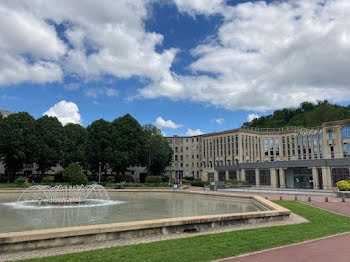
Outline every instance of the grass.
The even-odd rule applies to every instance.
[[[103,249],[72,254],[29,260],[27,261],[52,261],[56,262],[77,261],[143,261],[179,261],[183,262],[188,261],[207,261],[265,249],[299,242],[331,235],[343,232],[350,231],[350,218],[339,215],[316,208],[294,201],[276,201],[276,203],[289,209],[293,212],[311,221],[308,223],[244,230],[224,233],[196,236],[195,237],[170,240],[127,246]]]

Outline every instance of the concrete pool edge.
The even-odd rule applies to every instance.
[[[290,211],[270,201],[258,196],[251,196],[235,194],[233,195],[224,195],[220,193],[211,192],[178,191],[168,190],[147,190],[149,192],[171,192],[185,194],[194,194],[251,199],[270,209],[266,211],[261,211],[241,213],[198,216],[171,218],[128,222],[92,225],[70,227],[27,231],[4,233],[0,233],[0,252],[11,252],[19,250],[32,250],[36,249],[89,243],[122,239],[136,238],[151,235],[155,235],[191,231],[203,231],[207,229],[244,224],[251,224],[263,222],[284,220],[290,216]],[[146,192],[146,190],[131,190],[126,189],[117,192]]]

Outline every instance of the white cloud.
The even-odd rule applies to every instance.
[[[247,119],[248,122],[250,122],[256,118],[259,118],[260,116],[256,114],[248,114]]]
[[[224,0],[175,0],[174,1],[179,11],[188,13],[189,14],[193,16],[197,14],[197,13],[206,15],[210,15],[216,13],[222,12],[224,7],[223,3],[226,1]]]
[[[242,109],[256,111],[261,111],[289,106],[294,106],[305,100],[312,101],[326,99],[337,102],[350,100],[350,75],[348,71],[350,65],[350,2],[346,0],[321,1],[317,0],[291,0],[266,2],[262,1],[251,1],[228,7],[226,0],[173,0],[180,12],[185,12],[193,16],[200,14],[204,15],[221,14],[223,19],[216,32],[204,42],[194,48],[191,52],[195,60],[189,66],[189,75],[179,75],[170,70],[178,51],[176,47],[158,51],[157,46],[162,45],[163,37],[160,33],[146,31],[145,22],[151,14],[148,10],[152,0],[113,0],[87,1],[83,6],[80,1],[62,0],[43,1],[39,0],[26,1],[22,0],[15,1],[5,0],[0,2],[0,79],[0,85],[10,85],[24,82],[45,83],[61,81],[67,76],[80,77],[87,81],[108,75],[118,79],[127,79],[135,76],[145,81],[146,86],[138,90],[136,97],[143,98],[167,97],[176,100],[181,99],[204,103],[232,110]],[[101,91],[89,91],[92,98],[98,97]],[[117,95],[116,91],[103,91],[103,95]],[[56,32],[55,25],[61,26],[60,32]]]
[[[67,84],[63,86],[66,90],[73,91],[77,90],[81,87],[80,86],[78,83],[70,83],[68,84]]]
[[[158,117],[155,122],[154,124],[159,128],[166,128],[173,129],[177,129],[183,126],[184,125],[179,124],[175,124],[172,120],[165,120],[161,117]]]
[[[203,132],[199,129],[192,129],[188,128],[186,134],[186,136],[195,136],[203,134]]]
[[[224,118],[218,118],[214,120],[216,121],[215,122],[220,125],[224,123]]]
[[[115,97],[119,95],[119,91],[115,89],[111,88],[106,88],[105,90],[105,94],[109,97]]]
[[[68,102],[64,100],[62,100],[47,110],[43,115],[57,117],[60,122],[64,125],[68,123],[81,124],[81,116],[79,112],[78,106],[74,103],[72,102]]]
[[[315,0],[306,1],[300,0],[291,0],[287,1],[274,1],[268,4],[264,1],[248,2],[239,4],[235,6],[226,6],[221,12],[224,19],[212,41],[199,45],[191,51],[196,60],[189,67],[193,75],[173,75],[176,83],[168,87],[164,85],[152,85],[141,90],[141,94],[146,97],[168,97],[172,99],[187,99],[233,110],[242,109],[247,110],[262,111],[284,107],[295,106],[304,101],[313,101],[326,99],[337,102],[350,100],[350,75],[348,71],[350,65],[350,31],[350,2],[346,0],[323,1]],[[192,1],[176,1],[186,6],[191,5]],[[191,12],[203,13],[200,8],[192,8]]]
[[[49,82],[60,81],[66,76],[80,77],[87,81],[108,75],[121,79],[125,79],[136,76],[147,79],[149,83],[159,86],[167,86],[174,82],[170,68],[178,50],[174,48],[164,50],[160,52],[156,51],[156,46],[162,44],[163,35],[153,32],[147,32],[145,28],[145,22],[149,15],[148,10],[149,0],[117,0],[86,1],[83,6],[80,1],[62,0],[45,1],[33,0],[29,3],[23,0],[14,1],[6,0],[0,2],[0,61],[0,85],[8,85],[26,82],[45,83]],[[106,95],[117,96],[116,91],[110,90]],[[54,25],[60,26],[60,33],[57,32]]]
[[[95,98],[101,97],[103,96],[114,97],[118,96],[119,92],[118,90],[111,88],[101,87],[99,88],[88,88],[84,90],[84,94],[88,97]]]

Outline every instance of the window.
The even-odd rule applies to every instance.
[[[333,131],[329,131],[329,139],[333,139],[334,138],[334,134]]]
[[[271,185],[270,172],[270,170],[260,170],[259,173],[260,184],[263,185]]]
[[[237,171],[229,171],[229,175],[228,173],[229,177],[229,180],[237,180]]]
[[[348,143],[344,143],[343,146],[343,153],[344,157],[350,157],[350,144]]]
[[[317,158],[318,151],[317,144],[317,136],[315,135],[313,135],[313,147],[314,157]]]
[[[343,128],[342,126],[341,133],[342,138],[350,138],[350,126],[344,126]]]
[[[323,152],[323,148],[322,144],[323,146],[322,139],[322,134],[319,134],[318,137],[319,146],[319,150],[320,158],[322,158]]]
[[[279,140],[276,136],[275,141],[275,146],[276,156],[279,156]]]
[[[264,148],[265,156],[268,156],[268,139],[266,138],[264,138]]]
[[[251,185],[256,185],[255,174],[255,170],[246,170],[246,181]]]
[[[333,186],[336,186],[336,183],[341,180],[346,180],[350,178],[349,169],[347,168],[332,168],[331,172],[332,176],[332,182]]]

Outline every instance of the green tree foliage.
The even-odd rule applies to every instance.
[[[107,121],[101,119],[95,121],[87,127],[88,138],[87,147],[87,161],[89,169],[94,173],[97,173],[99,170],[99,164],[101,161],[102,172],[108,168],[108,160],[111,159],[112,150],[111,139],[111,124]]]
[[[8,175],[8,180],[17,172],[22,169],[24,164],[34,162],[34,154],[37,147],[37,143],[35,133],[35,122],[34,118],[27,113],[23,112],[13,114],[5,118],[0,121],[0,155],[2,156],[2,160],[5,165],[6,171]]]
[[[64,153],[63,158],[63,166],[66,167],[72,163],[79,163],[81,165],[86,167],[86,156],[88,140],[88,133],[85,128],[78,124],[73,124],[69,123],[63,127],[64,134],[63,149]]]
[[[44,116],[36,120],[35,127],[36,140],[37,144],[36,157],[35,161],[38,165],[39,170],[43,176],[46,171],[55,166],[63,161],[63,144],[64,138],[63,127],[56,117]]]
[[[140,161],[142,152],[143,144],[143,135],[142,128],[138,121],[128,114],[123,116],[116,119],[111,123],[112,129],[111,138],[110,142],[112,145],[112,153],[109,159],[109,164],[110,166],[117,175],[115,176],[124,175],[126,170],[131,166],[137,165]]]
[[[293,126],[306,127],[314,127],[322,125],[325,122],[346,119],[350,118],[350,106],[346,107],[329,103],[326,99],[325,101],[318,101],[315,105],[314,103],[306,102],[301,103],[298,108],[285,108],[281,110],[277,110],[272,114],[267,116],[263,116],[250,122],[246,122],[243,126],[249,127],[266,128],[273,128]]]
[[[162,175],[166,167],[171,161],[173,152],[168,143],[162,135],[161,131],[152,125],[147,125],[143,128],[145,147],[144,146],[145,151],[144,154],[143,163],[147,168],[148,172],[153,175]]]
[[[80,165],[76,163],[70,163],[69,166],[64,169],[63,174],[64,179],[66,179],[72,185],[78,185],[87,184],[88,181],[86,176],[82,171],[82,169]]]

